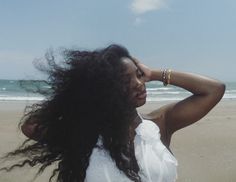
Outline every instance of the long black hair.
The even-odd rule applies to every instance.
[[[133,120],[137,109],[132,105],[129,99],[129,79],[125,73],[125,68],[121,61],[125,57],[132,59],[127,50],[122,46],[114,44],[102,49],[92,51],[64,50],[64,62],[62,65],[55,62],[54,56],[49,54],[46,57],[48,64],[47,68],[39,68],[48,74],[48,83],[51,88],[50,92],[45,93],[45,100],[39,103],[34,104],[27,108],[21,121],[21,125],[27,122],[36,122],[37,126],[34,131],[37,136],[37,141],[28,139],[16,150],[7,154],[4,158],[22,157],[19,163],[0,169],[10,171],[16,167],[22,167],[26,165],[34,166],[40,164],[41,166],[37,174],[43,172],[45,168],[56,162],[58,166],[53,172],[49,180],[50,182],[55,176],[58,182],[83,182],[86,176],[86,170],[89,164],[89,159],[93,149],[96,145],[99,136],[101,136],[103,144],[102,148],[108,151],[111,157],[115,162],[118,169],[125,173],[125,175],[133,181],[140,182],[140,176],[138,175],[139,169],[135,156],[133,143],[129,134],[129,128]]]

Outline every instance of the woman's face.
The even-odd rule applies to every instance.
[[[134,61],[128,58],[123,58],[122,61],[124,64],[126,68],[126,72],[125,75],[129,76],[130,82],[129,89],[127,89],[131,92],[129,93],[131,101],[134,105],[135,107],[139,107],[145,104],[146,102],[146,95],[147,97],[145,83],[144,78],[144,74],[142,70],[136,65]]]

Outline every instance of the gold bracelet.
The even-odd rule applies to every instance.
[[[167,85],[169,85],[171,80],[171,76],[172,70],[170,69],[168,69],[168,70],[167,74],[168,72],[167,79]]]

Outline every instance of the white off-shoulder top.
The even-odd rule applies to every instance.
[[[160,139],[160,131],[158,126],[153,122],[149,120],[142,119],[142,121],[135,130],[136,134],[134,140],[135,155],[140,169],[139,174],[141,178],[142,182],[175,182],[177,178],[177,166],[178,164],[176,159],[164,145]],[[132,182],[124,173],[117,168],[115,163],[110,156],[106,150],[95,147],[91,155],[88,168],[87,167],[85,182]],[[97,145],[101,146],[103,141],[99,137]]]

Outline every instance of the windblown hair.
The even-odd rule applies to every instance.
[[[20,124],[27,122],[33,122],[37,123],[34,135],[37,135],[38,140],[27,139],[19,148],[12,152],[8,153],[4,158],[11,159],[17,157],[22,158],[19,163],[0,169],[10,171],[17,167],[22,167],[26,165],[33,166],[39,165],[41,166],[36,176],[41,173],[49,166],[53,163],[57,163],[58,167],[53,171],[49,181],[56,177],[58,182],[83,182],[86,176],[86,171],[93,148],[96,147],[97,139],[101,136],[103,145],[102,148],[108,151],[111,157],[115,162],[118,169],[125,173],[125,175],[133,181],[140,182],[139,169],[134,152],[134,147],[129,134],[129,127],[134,118],[135,108],[129,99],[129,79],[125,73],[125,68],[121,61],[125,57],[132,59],[127,50],[121,46],[117,45],[111,45],[106,48],[94,51],[64,50],[64,64],[57,64],[53,55],[46,57],[48,63],[48,67],[40,70],[46,72],[49,76],[47,81],[51,88],[50,92],[44,93],[46,98],[44,101],[34,104],[27,108]]]

